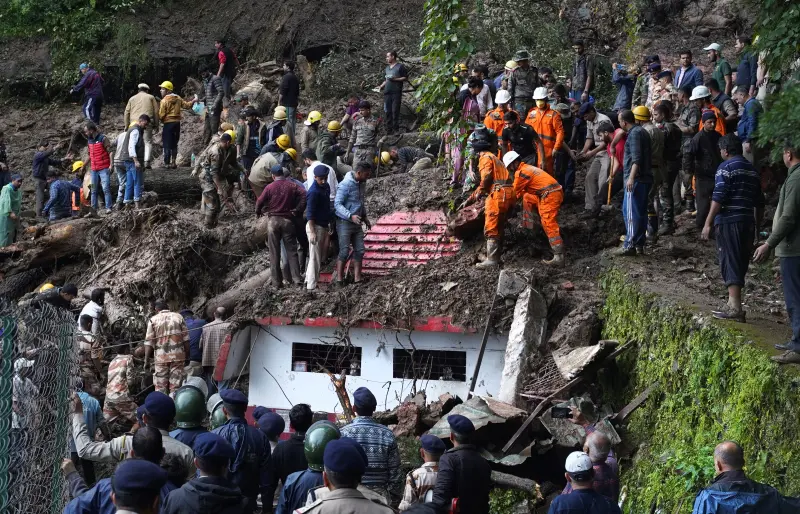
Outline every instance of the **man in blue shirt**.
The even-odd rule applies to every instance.
[[[110,440],[110,435],[106,426],[101,406],[97,399],[80,389],[77,394],[80,399],[83,406],[84,417],[90,438],[94,439],[97,428],[101,428],[105,438]],[[80,459],[75,446],[74,440],[70,436],[70,442],[71,460],[76,466],[80,464],[86,483],[92,486],[95,482],[95,474],[93,462],[89,460]]]
[[[757,72],[758,65],[756,55],[750,52],[744,52],[745,48],[752,43],[752,37],[748,35],[743,35],[739,34],[736,38],[734,47],[736,52],[741,58],[736,71],[735,85],[747,88],[750,96],[756,97]]]
[[[681,68],[676,72],[674,84],[677,89],[685,85],[690,85],[694,87],[703,85],[703,72],[692,63],[692,53],[689,49],[680,51],[680,56]]]
[[[372,171],[372,164],[367,162],[359,162],[354,171],[348,172],[345,178],[339,185],[334,204],[337,218],[336,225],[339,242],[339,253],[336,265],[336,277],[334,285],[342,285],[345,264],[350,254],[349,248],[352,242],[353,250],[353,259],[354,281],[357,283],[361,281],[362,261],[365,250],[362,223],[369,229],[371,225],[367,218],[365,200],[366,182]]]
[[[621,514],[620,509],[616,503],[592,489],[594,472],[592,461],[587,453],[575,451],[568,456],[565,467],[566,471],[565,476],[572,487],[572,493],[558,495],[551,504],[547,514]]]
[[[320,268],[327,255],[330,236],[330,224],[332,216],[330,205],[330,187],[327,183],[330,170],[328,166],[320,163],[310,170],[313,174],[314,180],[307,192],[306,211],[305,215],[307,220],[306,231],[311,248],[305,279],[307,290],[312,290],[316,288]]]
[[[742,144],[735,134],[728,134],[719,140],[720,153],[723,160],[716,172],[711,206],[702,233],[702,238],[708,240],[714,225],[719,255],[720,268],[729,296],[727,304],[719,310],[711,312],[714,318],[745,322],[745,316],[741,303],[742,289],[752,253],[756,227],[760,225],[764,207],[764,199],[761,190],[760,177],[752,165],[742,156]]]
[[[104,82],[102,76],[95,70],[85,63],[81,63],[79,69],[82,77],[78,83],[70,90],[70,94],[84,90],[85,94],[82,113],[85,119],[90,120],[96,124],[100,124],[101,111],[104,99],[102,87]]]
[[[612,66],[612,81],[618,88],[618,92],[615,103],[612,110],[616,112],[627,109],[631,109],[632,103],[632,96],[635,77],[631,77],[623,65],[615,63]]]
[[[200,347],[200,341],[202,334],[202,327],[206,325],[206,320],[196,317],[192,310],[188,309],[184,309],[179,312],[183,317],[189,332],[189,342],[188,369],[186,370],[187,376],[202,376],[203,372],[202,361],[202,351]]]
[[[32,175],[36,182],[35,201],[37,217],[42,217],[42,213],[43,207],[46,201],[45,197],[48,190],[47,178],[50,173],[50,166],[60,166],[63,160],[52,158],[52,155],[61,148],[61,145],[51,148],[48,140],[42,140],[39,144],[33,158]]]
[[[47,183],[50,189],[50,198],[44,206],[42,210],[42,214],[48,217],[49,221],[54,221],[70,217],[72,213],[71,197],[73,192],[80,192],[81,188],[62,178],[56,173],[51,173],[47,178]]]
[[[624,147],[623,170],[623,179],[625,183],[625,190],[623,204],[623,216],[626,226],[626,237],[623,247],[619,250],[618,255],[625,256],[634,256],[638,253],[643,254],[644,250],[648,217],[647,212],[648,197],[649,191],[653,184],[653,175],[651,167],[652,154],[650,137],[645,129],[640,125],[636,124],[633,112],[628,109],[619,113],[618,117],[621,128],[628,134]]]
[[[758,119],[763,110],[759,101],[754,97],[750,95],[748,87],[739,85],[735,87],[734,96],[734,100],[738,105],[743,107],[743,112],[737,127],[737,134],[743,145],[743,156],[757,168],[758,164],[755,148],[755,143],[754,139],[758,125]]]

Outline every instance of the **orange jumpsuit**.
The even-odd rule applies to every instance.
[[[715,131],[719,133],[722,136],[726,135],[727,131],[725,123],[725,116],[715,105],[711,104],[710,105],[702,108],[701,113],[707,110],[711,110],[716,115],[716,120]],[[701,117],[697,130],[698,132],[702,130],[703,122]]]
[[[481,178],[481,182],[471,198],[476,199],[482,195],[488,195],[485,202],[485,221],[484,234],[487,239],[501,239],[507,213],[515,201],[514,192],[510,174],[499,158],[490,152],[484,151],[480,154],[478,167]]]
[[[528,115],[525,122],[535,130],[542,142],[544,147],[544,155],[539,155],[538,163],[544,163],[544,168],[549,174],[554,175],[554,152],[562,147],[565,135],[560,114],[547,105],[543,108],[534,107]]]
[[[483,124],[490,129],[494,130],[499,138],[501,138],[504,127],[504,116],[506,111],[504,111],[499,107],[498,107],[486,113]],[[511,110],[508,112],[516,112]]]
[[[542,227],[549,240],[553,252],[557,254],[563,252],[563,241],[561,237],[558,223],[556,218],[563,200],[563,193],[562,188],[554,177],[543,170],[522,162],[516,170],[513,186],[515,198],[523,198],[523,227],[533,229],[533,210],[537,207]]]

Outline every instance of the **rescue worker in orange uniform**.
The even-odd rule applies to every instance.
[[[526,119],[525,123],[533,128],[539,136],[544,146],[544,155],[539,155],[539,163],[543,163],[543,168],[551,175],[555,175],[554,160],[554,153],[556,149],[561,149],[564,143],[564,130],[560,114],[551,108],[548,102],[547,87],[539,87],[535,89],[533,97],[536,103],[536,107],[531,110]]]
[[[509,112],[516,112],[512,110],[510,105],[511,99],[510,93],[506,90],[500,89],[495,96],[495,100],[496,108],[488,112],[487,113],[484,120],[484,125],[495,132],[499,138],[501,138],[505,122],[504,119],[504,115]],[[500,145],[500,156],[504,153],[504,145]]]
[[[700,85],[693,88],[690,100],[694,102],[696,106],[700,109],[701,113],[708,111],[713,111],[717,119],[715,130],[722,136],[726,135],[727,131],[725,120],[725,115],[716,106],[712,101],[712,96],[710,90],[705,86]],[[698,125],[697,130],[698,132],[702,131],[703,122],[701,120]]]
[[[468,199],[465,206],[485,196],[485,221],[484,234],[487,239],[487,252],[486,259],[475,266],[480,269],[499,266],[503,232],[507,214],[515,201],[511,175],[497,156],[492,153],[490,142],[483,140],[475,140],[472,144],[473,148],[479,155],[479,162],[478,167],[481,179],[479,186]]]
[[[515,197],[523,201],[523,228],[533,229],[533,215],[534,209],[538,210],[542,227],[548,238],[554,257],[549,260],[543,260],[544,264],[554,266],[564,266],[564,248],[557,220],[557,216],[564,197],[562,187],[554,177],[543,170],[523,162],[519,155],[512,150],[504,155],[503,162],[506,167],[514,176],[513,189]]]

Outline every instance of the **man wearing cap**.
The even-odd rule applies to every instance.
[[[309,149],[314,151],[316,150],[318,141],[320,124],[322,119],[322,114],[318,111],[311,111],[304,123],[304,127],[300,137],[300,148],[302,153]]]
[[[624,110],[618,116],[620,126],[627,134],[624,150],[623,173],[623,179],[625,183],[625,194],[623,202],[623,216],[626,226],[626,235],[623,247],[619,250],[618,255],[625,256],[633,256],[644,253],[646,238],[649,189],[652,187],[653,177],[651,166],[652,154],[650,137],[642,126],[637,123],[632,111]]]
[[[415,505],[424,503],[432,497],[432,492],[437,480],[439,469],[439,460],[447,448],[439,437],[429,434],[425,434],[420,439],[421,448],[420,455],[423,460],[423,465],[407,475],[403,498],[398,507],[399,511],[405,511]]]
[[[121,155],[121,160],[124,162],[126,170],[126,181],[124,199],[124,203],[129,207],[133,204],[137,209],[143,192],[145,166],[144,161],[145,153],[144,132],[151,123],[151,118],[147,115],[143,114],[127,129],[125,138],[123,143],[124,147],[124,151]]]
[[[544,154],[544,149],[541,140],[533,128],[529,125],[522,122],[517,111],[511,110],[503,114],[504,126],[502,136],[503,146],[503,152],[514,150],[525,163],[536,166],[538,162],[538,156]]]
[[[687,151],[690,159],[691,173],[695,178],[696,226],[698,230],[702,230],[710,210],[716,172],[722,161],[719,145],[721,136],[716,130],[717,120],[714,112],[707,111],[702,114],[701,129],[692,139]]]
[[[205,107],[205,117],[203,137],[203,146],[208,145],[213,135],[218,131],[220,123],[220,119],[223,108],[223,101],[225,93],[222,78],[213,74],[207,66],[201,66],[198,72],[202,79],[203,88],[201,90],[200,95],[195,95],[194,100],[196,102],[204,101]]]
[[[278,138],[286,133],[287,115],[286,107],[279,106],[274,109],[272,120],[266,127],[264,137],[265,146],[261,149],[261,155],[263,155],[265,151],[265,147],[271,143],[276,142]],[[291,146],[291,138],[289,135],[289,143],[283,149],[285,149]]]
[[[213,430],[213,434],[217,434],[233,446],[235,457],[228,466],[229,478],[239,488],[247,500],[247,504],[242,513],[251,514],[256,507],[256,498],[260,492],[264,502],[270,501],[271,497],[267,493],[267,474],[270,457],[270,443],[259,429],[248,424],[245,417],[248,401],[247,397],[241,392],[235,389],[225,389],[219,393],[223,403],[223,411],[227,419],[225,424]]]
[[[447,417],[451,432],[450,441],[454,446],[443,454],[439,462],[439,472],[433,492],[432,506],[439,512],[448,512],[453,503],[456,499],[460,514],[487,514],[489,510],[489,497],[491,469],[489,465],[472,442],[474,437],[475,427],[469,419],[462,415],[454,414]]]
[[[293,219],[303,214],[306,206],[306,193],[303,187],[297,187],[295,183],[287,179],[284,168],[277,164],[270,169],[273,181],[264,188],[256,203],[255,208],[257,217],[265,213],[268,215],[268,242],[271,267],[272,287],[279,288],[283,287],[284,280],[290,281],[295,285],[301,284],[300,267],[297,252],[298,239]],[[284,277],[280,266],[281,250],[281,242],[285,248],[291,276]]]
[[[320,269],[327,256],[333,214],[330,205],[331,189],[327,182],[332,169],[322,163],[318,163],[312,168],[307,169],[313,174],[313,182],[307,192],[306,199],[306,210],[305,215],[307,222],[305,229],[311,246],[309,260],[306,272],[305,282],[308,290],[314,290],[316,287]]]
[[[42,214],[47,217],[49,221],[54,221],[71,217],[72,213],[71,196],[73,192],[80,192],[81,188],[62,178],[59,172],[50,172],[47,178],[47,183],[49,187],[50,195],[49,199],[42,209]]]
[[[229,201],[231,185],[239,179],[239,174],[244,171],[243,167],[239,164],[236,158],[236,150],[233,144],[233,139],[229,133],[225,133],[220,138],[201,159],[200,166],[202,170],[199,177],[202,189],[202,209],[205,219],[206,228],[214,228],[217,224],[221,203]]]
[[[610,166],[610,157],[606,150],[606,144],[599,131],[600,127],[607,123],[612,123],[608,116],[598,112],[592,103],[586,102],[581,105],[577,116],[587,123],[587,132],[584,147],[575,157],[577,161],[591,160],[585,179],[585,196],[584,217],[593,218],[599,213],[600,207],[598,203],[598,192],[602,185],[608,181]]]
[[[291,137],[292,147],[295,143],[295,132],[296,118],[295,116],[299,101],[300,88],[300,84],[298,79],[294,72],[295,62],[287,60],[283,62],[283,69],[284,73],[280,84],[278,105],[286,108],[285,109],[287,124],[287,134]]]
[[[21,190],[22,178],[21,174],[15,174],[11,176],[11,182],[3,186],[0,192],[0,247],[11,245],[15,242],[19,221],[22,194]]]
[[[165,504],[161,510],[161,514],[240,514],[245,512],[247,501],[239,489],[228,477],[229,464],[237,457],[234,448],[225,439],[215,433],[205,433],[196,437],[194,446],[195,456],[194,462],[199,475],[169,494]]]
[[[286,486],[288,477],[294,473],[301,472],[308,469],[309,465],[306,437],[313,420],[313,414],[309,405],[305,404],[298,404],[293,406],[289,413],[289,419],[290,427],[293,431],[289,439],[279,442],[273,446],[273,450],[268,467],[266,493],[270,501],[266,501],[262,495],[263,513],[272,512],[272,499],[280,483]],[[259,425],[264,432],[264,423],[271,419],[272,424],[280,427],[280,436],[286,426],[282,417],[274,418],[275,413],[267,413],[259,419]],[[305,501],[305,492],[301,496]],[[318,485],[322,485],[321,478]]]
[[[279,442],[280,436],[284,433],[285,427],[285,420],[281,415],[273,411],[264,412],[257,416],[257,409],[252,413],[258,427],[269,441],[272,456],[269,463],[272,463],[275,457],[275,450]]]
[[[156,464],[145,460],[133,459],[118,465],[112,479],[112,486],[113,492],[111,498],[119,514],[155,514],[159,512],[160,496],[160,491],[167,481],[167,473]]]
[[[715,78],[710,78],[705,83],[711,94],[711,102],[720,112],[723,117],[727,134],[736,132],[739,115],[738,107],[732,98],[720,90],[720,85]]]
[[[612,110],[616,112],[622,110],[631,108],[632,93],[634,88],[634,82],[637,78],[635,74],[632,77],[625,66],[617,63],[612,63],[612,82],[618,87],[618,92]]]
[[[575,54],[575,58],[573,63],[572,90],[570,96],[573,100],[580,102],[585,102],[589,101],[589,97],[594,88],[595,82],[595,66],[594,59],[589,55],[585,53],[584,41],[573,41],[572,48]]]
[[[359,482],[363,482],[362,477],[368,473],[367,456],[364,449],[360,446],[358,442],[344,436],[340,439],[332,440],[326,444],[323,456],[324,467],[323,476],[323,482],[330,491],[321,498],[303,508],[295,510],[295,514],[388,514],[392,512],[390,508],[367,498],[358,489]]]
[[[565,476],[573,491],[569,494],[562,494],[553,499],[547,514],[621,514],[620,508],[615,502],[594,490],[593,485],[594,469],[592,461],[588,454],[576,451],[571,453],[566,460],[565,471]]]
[[[194,455],[192,449],[186,445],[169,436],[168,430],[175,417],[176,412],[173,400],[165,394],[158,392],[152,392],[146,398],[144,404],[140,407],[143,411],[142,421],[147,426],[156,428],[161,433],[164,451],[168,455],[173,455],[181,460],[187,466],[189,478],[196,472],[193,462]],[[108,442],[95,442],[90,439],[83,416],[83,408],[79,398],[74,395],[72,404],[73,410],[71,421],[73,437],[79,458],[100,462],[118,462],[128,457],[132,447],[132,438],[128,434],[115,438]]]
[[[533,128],[540,138],[544,152],[538,159],[540,167],[552,175],[555,175],[554,162],[554,151],[564,149],[568,150],[564,143],[564,131],[560,114],[551,108],[547,96],[547,89],[543,87],[537,87],[532,96],[537,105],[531,110],[526,118],[525,123]]]
[[[378,120],[371,115],[371,105],[369,101],[362,100],[359,105],[360,117],[354,122],[350,137],[346,154],[346,160],[354,149],[353,164],[364,162],[372,163],[375,157],[377,150],[378,128]]]
[[[144,159],[146,169],[151,169],[152,141],[152,134],[159,131],[159,106],[158,102],[150,92],[150,86],[141,82],[138,86],[138,93],[130,98],[127,103],[124,114],[124,124],[127,128],[133,120],[138,120],[142,114],[146,114],[152,121],[151,125],[144,131],[144,144],[145,146]]]
[[[394,146],[390,148],[389,154],[394,161],[401,166],[401,172],[411,172],[433,168],[433,163],[436,157],[421,148],[409,146],[399,148]],[[500,118],[502,123],[502,115]]]
[[[693,56],[691,50],[685,49],[680,51],[680,60],[681,66],[678,70],[675,77],[675,83],[677,87],[688,85],[695,87],[703,85],[703,72],[692,63]]]
[[[510,73],[508,80],[508,88],[515,111],[518,112],[521,118],[527,117],[528,111],[534,106],[533,95],[534,90],[542,85],[538,75],[538,68],[530,66],[530,54],[525,50],[520,50],[515,53],[514,60],[518,66]]]
[[[506,90],[500,89],[495,96],[495,101],[496,107],[486,114],[483,124],[488,128],[492,130],[497,134],[498,138],[501,138],[505,123],[504,116],[507,112],[511,112],[511,94]],[[501,146],[501,156],[505,149]]]
[[[654,62],[649,65],[647,70],[648,90],[645,102],[642,104],[648,107],[652,106],[656,100],[660,98],[663,89],[662,84],[658,77],[662,70],[661,62]]]
[[[84,101],[82,111],[85,119],[92,121],[97,124],[100,124],[101,111],[104,98],[102,89],[104,80],[98,72],[85,63],[81,63],[79,67],[80,72],[82,76],[79,82],[70,89],[70,95],[79,91],[84,90]]]
[[[186,101],[174,92],[174,84],[170,81],[163,81],[160,86],[160,91],[162,99],[159,105],[158,112],[158,118],[163,125],[162,139],[163,149],[163,162],[165,168],[169,168],[176,169],[177,150],[180,138],[180,134],[182,117],[182,109],[189,109],[193,106],[191,101]]]
[[[724,116],[720,110],[712,101],[712,96],[708,87],[702,85],[693,88],[690,100],[694,102],[696,106],[700,109],[701,113],[711,112],[714,114],[715,124],[715,130],[723,137],[727,132]],[[698,127],[699,132],[703,127]]]
[[[673,83],[673,72],[668,69],[667,70],[663,70],[656,75],[659,85],[659,92],[653,99],[652,105],[647,107],[652,110],[657,104],[664,101],[668,101],[675,105],[677,104],[677,91]]]
[[[724,93],[730,96],[733,88],[732,69],[729,63],[721,56],[721,46],[717,43],[712,43],[703,49],[707,52],[708,59],[714,66],[712,73],[712,78],[716,79],[720,87],[724,86]]]
[[[372,416],[377,407],[377,400],[371,391],[364,387],[359,387],[353,394],[353,409],[357,416],[352,422],[341,429],[342,436],[351,438],[362,445],[368,456],[368,464],[362,480],[363,485],[387,497],[394,498],[400,496],[402,487],[402,476],[400,472],[400,456],[396,439],[392,431],[385,426],[376,422]]]
[[[261,123],[258,117],[258,113],[255,108],[248,106],[242,110],[242,114],[245,119],[238,127],[236,141],[237,154],[241,161],[246,173],[249,173],[255,161],[259,156],[261,151],[262,143],[261,137],[263,132]]]
[[[631,105],[644,105],[649,97],[650,74],[649,69],[650,64],[657,62],[660,64],[660,59],[658,55],[646,56],[643,63],[641,66],[641,71],[638,76],[633,91]]]
[[[633,111],[636,124],[642,126],[650,137],[651,168],[653,176],[653,182],[649,190],[647,207],[648,217],[648,221],[647,234],[651,241],[655,241],[658,235],[659,225],[658,214],[655,207],[659,192],[662,186],[666,181],[665,164],[664,166],[663,158],[665,135],[663,131],[656,126],[651,120],[652,116],[650,109],[644,106],[636,106]],[[671,193],[672,189],[672,184],[668,184],[667,190]]]

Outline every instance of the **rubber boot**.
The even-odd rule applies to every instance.
[[[561,249],[555,250],[554,248],[554,255],[552,259],[548,260],[542,259],[543,264],[554,267],[562,267],[565,265],[565,261],[563,253]]]
[[[481,269],[486,269],[498,266],[500,265],[499,258],[500,248],[499,241],[495,239],[487,239],[487,256],[485,260],[481,262],[476,264],[476,268]]]
[[[215,215],[213,214],[206,214],[204,218],[205,226],[205,227],[210,229],[215,227],[217,223],[217,219]]]
[[[177,158],[176,155],[172,155],[171,158],[171,163],[170,167],[173,169],[177,169],[176,158]]]
[[[363,281],[362,272],[362,262],[358,262],[354,260],[353,261],[354,277],[354,281],[355,283],[359,283]]]

